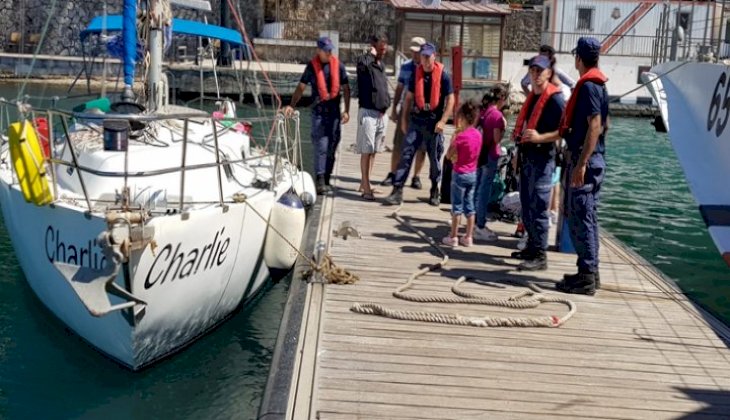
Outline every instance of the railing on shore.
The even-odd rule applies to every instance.
[[[631,35],[614,36],[609,34],[578,32],[558,32],[544,31],[542,34],[542,43],[553,46],[558,53],[571,53],[577,42],[580,37],[589,36],[596,38],[604,44],[606,49],[602,55],[646,57],[654,57],[658,55],[662,55],[662,50],[666,49],[668,53],[669,45],[662,44],[660,39],[655,36]],[[685,43],[681,43],[678,47],[678,56],[684,56],[688,52],[692,52],[695,43],[691,44]]]

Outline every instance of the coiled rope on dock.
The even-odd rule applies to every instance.
[[[399,215],[401,207],[397,207],[391,216],[414,232],[437,250],[442,257],[441,262],[421,269],[413,273],[404,284],[398,287],[392,294],[395,298],[407,301],[422,303],[473,304],[502,307],[513,309],[533,309],[544,303],[558,303],[566,305],[570,310],[564,315],[559,317],[555,315],[526,317],[502,316],[485,316],[481,317],[467,316],[451,313],[398,310],[386,308],[382,305],[370,302],[366,303],[355,303],[350,309],[355,313],[380,316],[393,319],[478,327],[536,327],[553,328],[561,326],[571,318],[577,311],[577,307],[574,302],[563,297],[545,293],[535,284],[528,282],[527,286],[531,289],[507,298],[492,298],[477,295],[460,289],[460,285],[468,279],[464,276],[460,277],[450,289],[455,296],[431,295],[413,295],[405,292],[412,288],[415,280],[431,272],[440,270],[448,264],[449,260],[448,254],[430,237]]]
[[[267,226],[276,234],[301,257],[303,261],[309,265],[309,277],[313,273],[319,273],[327,283],[338,284],[352,284],[359,281],[359,276],[350,272],[347,270],[336,265],[330,254],[325,254],[319,265],[313,257],[308,257],[282,233],[268,221],[270,220],[262,214],[249,202],[244,194],[234,194],[233,198],[233,202],[246,204]]]

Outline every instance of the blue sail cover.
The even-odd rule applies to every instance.
[[[238,31],[231,29],[214,25],[206,24],[199,22],[174,18],[173,21],[173,33],[194,36],[216,39],[236,45],[244,45],[241,35]],[[98,16],[93,19],[86,29],[81,32],[80,36],[82,41],[87,38],[90,34],[98,34],[102,32],[103,21],[103,17]],[[107,32],[114,32],[122,30],[122,16],[118,15],[107,16],[106,29]]]
[[[123,21],[122,33],[124,45],[124,82],[126,86],[132,86],[134,81],[134,72],[136,63],[137,47],[136,18],[137,0],[125,0],[123,10]],[[107,17],[106,27],[109,31],[109,17]]]

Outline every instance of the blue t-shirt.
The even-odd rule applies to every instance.
[[[402,84],[407,88],[412,74],[414,73],[416,67],[414,61],[410,60],[401,65],[399,73],[397,80],[397,83]],[[404,89],[401,98],[401,104],[405,98],[406,93],[406,89]]]
[[[441,77],[441,88],[439,105],[437,109],[429,111],[423,111],[417,110],[414,96],[414,101],[412,109],[413,114],[420,118],[426,118],[436,120],[441,119],[443,115],[447,96],[453,93],[453,89],[450,77],[445,69],[443,69]],[[431,82],[431,73],[424,73],[424,95],[426,104],[430,102]],[[414,68],[408,83],[408,91],[415,94],[415,88],[416,72]]]
[[[319,102],[319,93],[316,80],[316,76],[311,61],[307,63],[299,83],[309,84],[312,88],[312,98],[315,103]],[[339,65],[340,71],[340,85],[343,86],[349,83],[344,64],[340,61]],[[330,76],[331,72],[329,62],[322,65],[325,79],[329,91],[330,81]],[[339,108],[340,98],[341,94],[326,103],[336,104]]]
[[[608,93],[604,85],[597,84],[592,82],[585,82],[579,92],[574,92],[578,97],[571,124],[571,129],[566,138],[567,147],[574,159],[579,157],[585,141],[588,130],[588,118],[597,115],[601,115],[603,125],[605,128],[608,115],[609,100]],[[593,153],[605,154],[605,134],[601,133]]]
[[[565,106],[565,102],[561,93],[557,93],[552,95],[545,105],[536,127],[538,133],[546,133],[558,130]],[[531,158],[543,160],[555,157],[555,147],[554,143],[524,143],[519,146],[523,155]],[[531,104],[528,105],[528,120],[535,106],[539,100],[540,96],[536,96]]]

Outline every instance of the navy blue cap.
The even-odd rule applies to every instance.
[[[317,48],[318,48],[326,52],[330,52],[334,49],[334,45],[329,37],[323,36],[324,37],[320,37],[317,41]]]
[[[420,54],[424,56],[431,56],[435,53],[436,49],[434,45],[430,43],[426,43],[420,46]]]
[[[589,60],[596,59],[600,56],[601,44],[597,39],[590,37],[581,37],[578,41],[576,48],[572,50],[572,53],[583,59]]]
[[[538,67],[543,70],[549,68],[550,68],[550,59],[547,57],[543,55],[538,55],[530,59],[528,68],[529,67]]]

